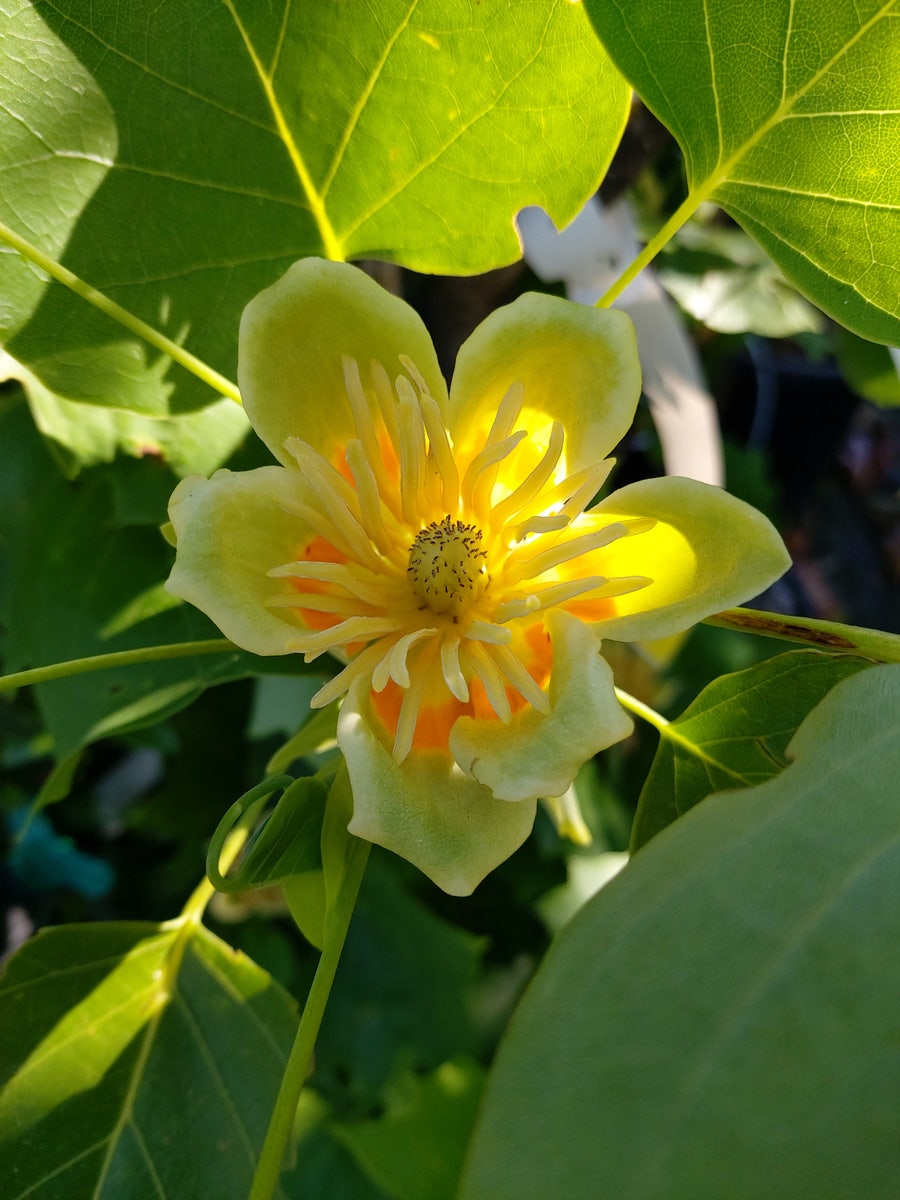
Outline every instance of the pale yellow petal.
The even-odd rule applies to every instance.
[[[585,570],[612,578],[623,576],[649,576],[653,581],[640,589],[604,602],[607,608],[595,627],[601,636],[625,641],[666,637],[687,628],[715,612],[751,600],[782,575],[790,565],[790,558],[777,531],[760,512],[719,488],[682,478],[659,478],[630,485],[609,496],[591,511],[591,519],[603,524],[648,516],[656,520],[652,530],[622,538],[590,555]],[[578,612],[577,603],[569,607]]]
[[[240,328],[238,375],[244,405],[253,427],[272,453],[287,466],[291,461],[283,446],[288,437],[298,437],[330,460],[356,435],[345,386],[343,356],[355,358],[375,408],[370,366],[372,359],[381,362],[392,380],[403,370],[401,356],[411,357],[439,405],[446,405],[446,389],[429,335],[414,309],[383,289],[355,266],[311,258],[297,262],[277,282],[254,298],[245,309]]]
[[[494,798],[488,789],[462,773],[445,752],[414,749],[399,766],[373,728],[365,680],[353,685],[342,707],[338,727],[338,741],[346,760],[354,795],[354,812],[349,828],[352,834],[386,847],[415,865],[451,895],[468,895],[486,875],[509,857],[526,840],[534,821],[536,803],[532,798],[515,805]]]
[[[460,349],[452,381],[448,424],[456,446],[474,445],[488,430],[502,398],[516,381],[524,383],[524,406],[514,428],[526,428],[536,462],[549,443],[554,419],[562,422],[566,435],[564,462],[568,473],[590,466],[609,455],[631,425],[640,393],[640,370],[632,325],[624,313],[578,305],[553,297],[529,293],[490,315]],[[509,462],[518,462],[514,453]]]
[[[311,532],[284,508],[299,501],[303,485],[298,473],[274,466],[241,473],[220,470],[208,480],[201,476],[189,476],[180,483],[170,499],[169,515],[177,540],[176,561],[166,586],[168,591],[193,604],[213,620],[225,636],[243,648],[260,655],[285,654],[304,625],[292,609],[267,607],[267,600],[281,592],[291,593],[290,580],[269,578],[266,572],[298,557]]]

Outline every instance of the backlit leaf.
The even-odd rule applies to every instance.
[[[296,1025],[295,1004],[261,969],[191,920],[158,925],[127,923],[48,929],[26,944],[8,964],[0,983],[0,1055],[4,1086],[0,1103],[0,1189],[5,1199],[123,1200],[126,1196],[179,1200],[245,1200]]]
[[[713,199],[757,239],[800,290],[843,325],[874,340],[900,344],[900,240],[897,236],[900,202],[900,40],[897,34],[899,0],[859,0],[850,4],[828,0],[782,0],[764,5],[723,0],[644,0],[638,5],[615,0],[585,0],[585,7],[613,59],[650,108],[672,130],[684,152],[690,189],[687,211]]]
[[[234,378],[238,321],[245,303],[302,255],[389,258],[422,271],[478,272],[513,261],[521,255],[512,217],[525,205],[542,204],[560,224],[570,219],[601,179],[625,122],[629,91],[599,44],[580,6],[561,0],[386,0],[377,4],[169,0],[146,7],[80,0],[36,1],[33,9],[16,4],[0,9],[22,62],[39,64],[0,74],[0,168],[6,169],[0,218],[88,282],[228,376]],[[11,254],[0,254],[0,334],[13,335],[9,351],[60,395],[160,416],[210,403],[210,391],[58,284],[44,291],[35,272]]]

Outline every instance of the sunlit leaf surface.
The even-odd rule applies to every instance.
[[[541,203],[560,224],[570,219],[601,179],[624,124],[629,94],[579,7],[562,0],[395,0],[374,4],[177,0],[146,6],[38,0],[33,9],[14,4],[4,20],[23,67],[0,71],[0,166],[4,171],[0,217],[84,279],[233,379],[239,314],[248,300],[303,255],[388,258],[425,271],[479,272],[515,260],[520,252],[512,217],[523,206]],[[34,271],[10,254],[0,254],[0,328],[13,335],[9,351],[61,395],[158,415],[209,403],[210,392],[57,284],[44,291]]]
[[[874,340],[900,343],[900,238],[900,48],[898,0],[781,0],[777,4],[735,3],[730,0],[647,0],[638,5],[619,0],[585,0],[585,7],[614,60],[652,110],[676,136],[685,154],[692,206],[712,198],[763,244],[788,277],[812,300],[841,323]]]
[[[122,1200],[127,1197],[155,1200],[245,1200],[295,1028],[295,1005],[264,971],[192,921],[157,926],[135,922],[50,929],[31,941],[10,961],[0,982],[0,1052],[4,1086],[0,1103],[0,1189],[5,1200]]]

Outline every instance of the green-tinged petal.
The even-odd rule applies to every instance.
[[[369,388],[371,359],[380,361],[393,381],[403,370],[400,355],[413,359],[435,398],[443,407],[447,392],[428,333],[415,311],[352,265],[305,258],[294,264],[279,281],[255,297],[245,308],[240,327],[238,378],[245,408],[256,433],[285,466],[292,461],[283,448],[286,438],[299,437],[329,459],[355,434],[344,379],[342,356],[357,359],[364,385]]]
[[[450,750],[459,765],[503,801],[523,801],[528,798],[563,795],[587,758],[629,735],[633,724],[615,699],[612,671],[601,656],[599,640],[591,627],[565,612],[555,611],[548,614],[545,622],[553,645],[553,666],[548,691],[552,711],[546,716],[529,706],[518,711],[507,725],[463,716],[455,723],[450,736]]]
[[[565,462],[569,472],[579,470],[607,457],[630,427],[640,393],[640,368],[632,323],[621,311],[588,307],[545,295],[527,294],[490,315],[465,342],[459,353],[452,381],[448,425],[457,445],[489,427],[499,404],[510,385],[519,380],[525,387],[524,415],[516,425],[533,434],[555,420],[562,421],[566,434]]]
[[[274,595],[291,590],[289,580],[268,578],[267,571],[297,558],[310,534],[301,521],[284,509],[300,499],[304,483],[298,473],[274,466],[241,473],[220,470],[209,479],[190,475],[179,484],[169,501],[169,514],[176,536],[176,561],[166,586],[168,591],[195,605],[212,619],[224,635],[243,648],[260,655],[286,654],[302,623],[292,609],[271,609],[265,605]]]
[[[593,563],[606,577],[649,576],[653,583],[614,600],[615,615],[597,622],[595,628],[602,637],[620,640],[657,639],[684,630],[710,614],[751,599],[780,577],[790,565],[790,557],[777,531],[761,513],[717,487],[682,478],[660,478],[639,482],[613,493],[590,512],[607,522],[642,516],[655,518],[656,525],[647,532],[619,539],[593,556]]]
[[[354,812],[349,828],[354,835],[381,845],[413,863],[445,891],[453,895],[468,895],[488,873],[503,862],[524,842],[532,828],[537,803],[532,799],[514,805],[494,798],[487,788],[464,775],[445,752],[415,750],[398,766],[373,729],[367,684],[360,679],[351,689],[340,713],[337,739],[346,759],[354,797]]]

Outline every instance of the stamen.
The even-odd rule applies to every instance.
[[[381,461],[381,455],[378,445],[370,404],[363,387],[358,364],[352,357],[343,355],[342,363],[346,390],[356,431],[370,465],[376,470]]]
[[[502,676],[487,650],[479,642],[467,642],[461,650],[469,662],[484,687],[489,702],[500,720],[506,725],[511,718],[512,713]]]
[[[538,684],[515,653],[507,646],[498,646],[494,653],[494,659],[513,687],[538,711],[545,715],[549,715],[551,708],[548,696]]]
[[[322,708],[345,693],[356,679],[368,674],[383,652],[383,642],[380,641],[360,652],[335,676],[327,682],[310,700],[310,708]]]
[[[473,620],[466,630],[465,636],[474,641],[498,645],[508,643],[512,637],[511,631],[496,624]]]
[[[378,361],[373,359],[370,365],[371,376],[383,422],[398,460],[400,456],[400,448],[399,431],[397,421],[397,401],[387,372],[382,364]]]
[[[358,495],[335,468],[305,443],[295,438],[288,438],[285,443],[287,449],[297,461],[308,481],[317,492],[316,498],[320,506],[326,509],[333,524],[341,533],[346,542],[352,549],[352,556],[377,567],[381,564],[371,541],[354,509],[358,511]]]
[[[423,481],[425,462],[425,430],[422,417],[416,397],[408,380],[401,376],[396,381],[399,404],[400,468],[401,507],[404,520],[414,525],[421,510],[420,499],[420,486]]]
[[[344,597],[326,593],[314,593],[294,592],[289,594],[280,593],[266,599],[265,603],[268,608],[298,608],[329,613],[365,616],[374,615],[366,612],[363,602],[353,597]]]
[[[457,514],[459,503],[459,476],[446,428],[439,408],[435,400],[429,395],[422,395],[420,402],[421,412],[430,443],[430,451],[434,456],[441,479],[442,491],[442,508],[451,515]]]
[[[436,635],[439,631],[434,628],[425,628],[413,632],[399,639],[394,646],[389,656],[390,676],[399,686],[405,689],[410,688],[410,677],[407,660],[410,649],[416,642]]]
[[[407,756],[412,745],[422,700],[428,681],[430,670],[437,652],[437,642],[432,640],[422,648],[416,663],[416,668],[409,687],[404,693],[398,720],[392,754],[395,762],[401,764]]]
[[[620,596],[640,589],[653,582],[652,578],[639,576],[608,579],[598,576],[584,579],[578,579],[552,585],[518,597],[512,597],[500,604],[494,614],[495,620],[505,622],[548,608],[566,603],[578,597],[586,599],[599,599]]]
[[[286,650],[304,653],[305,662],[311,662],[323,654],[337,648],[356,642],[366,643],[377,637],[399,631],[405,623],[405,617],[356,616],[322,631],[304,633],[287,643]]]
[[[576,472],[555,484],[545,492],[538,495],[532,503],[524,507],[519,516],[546,513],[555,505],[562,502],[564,514],[571,516],[580,514],[593,497],[598,493],[614,464],[614,460],[608,458]]]
[[[529,559],[515,561],[507,578],[508,582],[536,577],[566,562],[604,547],[624,536],[628,536],[643,532],[652,527],[655,522],[645,523],[650,519],[637,518],[615,522],[591,533],[583,534],[563,542]]]
[[[515,381],[507,390],[499,405],[484,446],[488,446],[508,436],[521,411],[525,391],[524,384],[520,381]]]
[[[597,494],[613,468],[615,459],[607,459],[564,481],[566,484],[577,483],[576,488],[565,501],[561,507],[561,511],[573,517],[582,513]],[[577,482],[582,473],[585,479]]]
[[[518,380],[511,384],[500,403],[485,443],[485,450],[499,442],[508,441],[512,429],[521,411],[525,392],[524,385]],[[505,455],[485,462],[478,477],[472,479],[471,503],[476,513],[486,522],[499,463]]]
[[[494,528],[500,528],[538,495],[550,478],[561,456],[565,437],[563,426],[559,421],[553,421],[547,448],[539,463],[515,490],[495,507],[491,513],[491,523]]]
[[[337,584],[363,601],[376,607],[388,607],[391,602],[390,594],[382,578],[355,565],[313,561],[298,561],[279,566],[268,571],[267,575],[273,578],[290,577]],[[374,586],[369,586],[360,576],[364,574],[371,580]]]
[[[515,542],[522,542],[530,534],[543,535],[547,533],[556,532],[566,528],[570,523],[570,518],[562,514],[554,514],[533,517],[518,527],[515,532]]]
[[[499,442],[489,444],[472,459],[464,475],[461,487],[463,502],[473,508],[481,520],[485,520],[491,497],[483,495],[484,489],[482,485],[487,479],[493,488],[494,476],[493,469],[528,435],[524,429]]]
[[[469,689],[461,670],[459,653],[460,647],[460,637],[445,637],[441,642],[441,668],[444,680],[451,694],[462,703],[467,703],[469,699]]]
[[[357,439],[349,439],[345,451],[348,465],[355,481],[361,519],[364,530],[385,555],[389,556],[396,545],[387,535],[382,517],[379,487],[361,441]]]
[[[430,394],[430,390],[422,374],[413,360],[408,356],[404,354],[399,354],[399,360],[404,368],[415,383],[423,397]]]
[[[278,505],[281,511],[302,521],[316,534],[342,554],[349,558],[356,558],[356,552],[334,524],[317,509],[299,502],[289,502]]]

